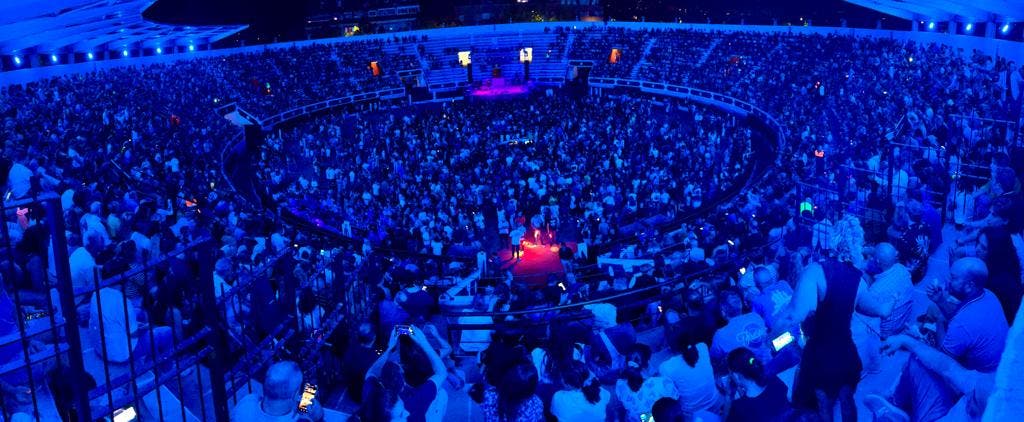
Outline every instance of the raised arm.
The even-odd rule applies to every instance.
[[[447,377],[447,369],[442,359],[429,343],[424,333],[419,327],[411,326],[412,331],[410,335],[411,339],[424,351],[430,361],[433,373],[430,378],[439,389]]]

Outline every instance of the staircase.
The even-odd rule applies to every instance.
[[[722,37],[714,38],[711,44],[705,51],[698,61],[695,66],[696,68],[700,68],[708,59],[712,53],[715,48],[722,42]]]
[[[641,69],[648,64],[646,58],[653,47],[656,43],[657,37],[652,36],[651,39],[646,42],[645,46],[640,58],[637,63],[633,68],[630,73],[630,79],[637,80],[640,70]]]

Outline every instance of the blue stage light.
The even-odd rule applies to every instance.
[[[967,33],[971,33],[973,30],[973,23],[967,23],[964,28],[964,31]]]
[[[188,48],[189,51],[192,52],[190,51],[195,51],[195,46],[191,44],[190,44]]]
[[[126,49],[122,51],[122,56],[124,57],[128,57],[129,55],[129,51]]]
[[[155,51],[156,51],[157,54],[162,54],[163,52],[162,48],[161,47],[157,47]]]
[[[54,54],[50,56],[51,60],[51,62],[55,64],[59,62],[59,60],[58,56]]]
[[[1007,23],[1003,25],[1001,31],[1004,35],[1005,34],[1009,33],[1011,27],[1009,23]]]
[[[88,60],[93,60],[95,57],[93,53],[92,52],[88,52],[87,55],[86,54]]]
[[[933,21],[932,21],[928,23],[928,29],[930,30],[934,30],[936,26],[936,23]]]
[[[20,66],[22,63],[22,59],[18,56],[14,56],[13,61],[16,66]]]

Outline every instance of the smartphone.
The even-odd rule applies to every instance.
[[[127,407],[115,410],[112,415],[112,422],[129,422],[138,420],[137,412],[132,406]]]
[[[312,403],[316,395],[317,391],[317,386],[306,382],[304,388],[298,408],[299,413],[308,413],[308,408]]]
[[[655,422],[655,421],[652,414],[650,413],[641,413],[640,416],[640,422]]]
[[[408,325],[396,325],[395,328],[396,333],[400,335],[412,335],[413,331],[412,327]]]
[[[773,351],[777,352],[792,343],[796,338],[789,332],[785,332],[772,340]]]

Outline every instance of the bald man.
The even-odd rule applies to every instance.
[[[232,411],[231,420],[241,422],[282,422],[307,421],[318,422],[324,420],[324,411],[316,399],[306,413],[299,413],[298,408],[304,384],[302,371],[296,363],[291,361],[283,361],[274,364],[266,371],[262,396],[256,393],[250,394],[241,399]]]
[[[952,264],[950,282],[948,288],[935,284],[928,286],[928,295],[950,319],[944,335],[939,339],[937,348],[899,338],[887,344],[891,348],[904,348],[912,351],[913,356],[901,377],[894,400],[896,405],[907,412],[913,421],[934,421],[947,415],[961,396],[972,389],[957,385],[950,380],[960,377],[946,370],[938,370],[932,358],[921,359],[930,350],[944,353],[956,362],[957,366],[943,365],[943,368],[957,368],[957,373],[990,374],[996,370],[1006,343],[1008,325],[1000,303],[993,293],[984,288],[989,273],[985,263],[979,259],[971,257],[957,260]],[[983,377],[986,383],[990,383],[990,377]]]
[[[874,249],[874,258],[878,265],[880,272],[874,276],[869,291],[876,295],[881,301],[892,301],[894,312],[882,319],[882,329],[886,330],[891,327],[903,325],[899,321],[906,318],[909,307],[905,309],[899,306],[908,300],[910,291],[913,287],[910,271],[898,261],[898,251],[891,243],[880,243]],[[881,334],[886,336],[896,333],[889,331]]]

